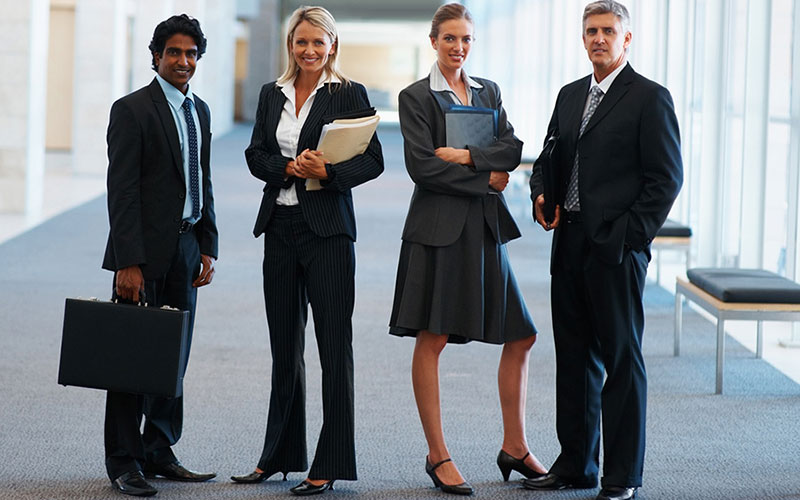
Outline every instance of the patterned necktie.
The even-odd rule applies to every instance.
[[[578,188],[578,163],[579,155],[577,149],[576,152],[567,192],[564,208],[568,211],[580,211],[579,195]],[[583,117],[580,127],[578,139],[582,136],[590,119],[596,110],[603,95],[602,90],[597,86],[593,86],[590,92],[590,101],[586,113]]]
[[[182,107],[187,125],[188,133],[189,161],[189,173],[190,193],[192,204],[192,221],[199,221],[200,213],[199,172],[197,144],[197,137],[195,123],[191,112],[192,100],[187,97],[183,103]]]

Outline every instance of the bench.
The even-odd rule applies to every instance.
[[[688,281],[679,277],[676,281],[675,306],[674,356],[680,356],[680,343],[682,331],[682,307],[683,297],[693,302],[714,316],[717,321],[716,366],[716,394],[722,394],[723,387],[725,335],[724,324],[726,320],[757,320],[756,357],[761,359],[763,352],[763,321],[800,321],[800,284],[768,271],[752,269],[718,268],[698,268],[687,270]]]
[[[660,283],[661,269],[661,251],[666,250],[675,250],[684,252],[686,268],[690,268],[691,244],[691,240],[692,232],[691,228],[670,219],[667,219],[662,227],[660,228],[652,242],[651,248],[658,252],[656,259],[656,283]]]

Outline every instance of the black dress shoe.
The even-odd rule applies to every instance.
[[[113,480],[112,483],[113,488],[123,494],[135,496],[152,496],[156,494],[157,490],[147,483],[143,475],[140,471],[134,471],[125,473]]]
[[[527,453],[520,459],[515,458],[503,450],[501,449],[497,457],[497,464],[505,481],[508,481],[510,474],[512,470],[519,472],[527,478],[537,478],[543,476],[544,474],[537,472],[526,465],[524,461],[530,454],[530,452]]]
[[[328,490],[333,490],[334,479],[317,486],[305,480],[296,486],[290,489],[290,492],[298,496],[304,496],[318,494],[322,493]]]
[[[631,500],[636,498],[637,488],[635,487],[627,487],[607,486],[602,488],[595,500]]]
[[[159,476],[171,480],[189,482],[201,482],[209,480],[217,476],[215,473],[199,473],[191,471],[182,466],[179,462],[165,464],[146,464],[144,468],[144,474],[148,477],[154,477]]]
[[[237,483],[260,483],[264,481],[279,471],[265,471],[261,472],[255,471],[245,475],[235,476],[231,476],[231,480]],[[287,481],[287,472],[281,472],[283,475],[283,481]]]
[[[435,471],[440,466],[445,463],[452,461],[451,458],[444,459],[433,466],[427,457],[425,467],[426,472],[430,477],[436,487],[440,488],[442,492],[459,495],[472,495],[474,491],[471,485],[466,481],[456,485],[452,485],[444,484],[439,478]]]
[[[596,482],[578,482],[569,480],[561,477],[553,473],[548,473],[537,478],[524,479],[522,482],[524,488],[532,490],[551,490],[574,489],[586,489],[596,487]]]

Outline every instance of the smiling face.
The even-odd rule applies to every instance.
[[[300,70],[314,74],[319,73],[325,68],[330,55],[334,54],[336,47],[334,42],[326,32],[321,28],[315,26],[309,22],[304,20],[296,27],[292,36],[291,47],[291,53]]]
[[[439,31],[436,38],[431,38],[431,43],[433,47],[437,52],[437,57],[439,66],[443,73],[457,71],[461,69],[465,61],[470,50],[473,39],[473,24],[463,18],[458,19],[452,19],[442,22],[439,26]]]
[[[590,16],[585,20],[582,38],[590,60],[593,64],[595,76],[599,82],[614,70],[626,61],[626,50],[631,42],[631,31],[624,31],[621,23],[617,16],[612,13],[606,13]]]
[[[185,94],[188,89],[188,83],[194,74],[198,57],[198,49],[193,37],[180,33],[176,33],[169,38],[165,43],[163,54],[153,53],[159,75],[176,88]]]

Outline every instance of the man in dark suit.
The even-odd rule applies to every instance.
[[[642,481],[645,441],[646,376],[641,347],[644,324],[642,297],[650,254],[650,242],[666,218],[682,184],[682,164],[677,121],[669,91],[637,74],[626,61],[626,52],[631,42],[628,9],[613,0],[590,2],[583,14],[583,39],[594,73],[560,89],[547,134],[558,134],[557,154],[553,171],[557,176],[555,220],[545,220],[542,171],[535,168],[531,183],[535,219],[547,230],[555,228],[551,259],[551,299],[557,363],[557,431],[562,451],[546,476],[524,480],[525,488],[539,490],[596,487],[598,477],[601,416],[604,453],[602,487],[597,500],[621,500],[635,498]]]
[[[166,305],[191,312],[186,355],[187,360],[194,317],[197,288],[209,284],[213,277],[218,244],[210,171],[210,113],[207,105],[190,91],[189,82],[206,47],[206,40],[197,21],[185,15],[171,17],[157,26],[149,47],[157,75],[150,84],[116,101],[111,108],[107,137],[109,164],[107,178],[110,231],[103,267],[114,272],[114,296],[123,301],[142,302],[155,307]],[[107,395],[105,426],[106,468],[114,488],[127,495],[152,496],[157,492],[144,478],[144,474],[182,481],[206,481],[216,475],[191,472],[182,466],[170,449],[180,438],[182,427],[182,398],[162,398],[109,391]],[[140,433],[143,416],[146,422]]]

